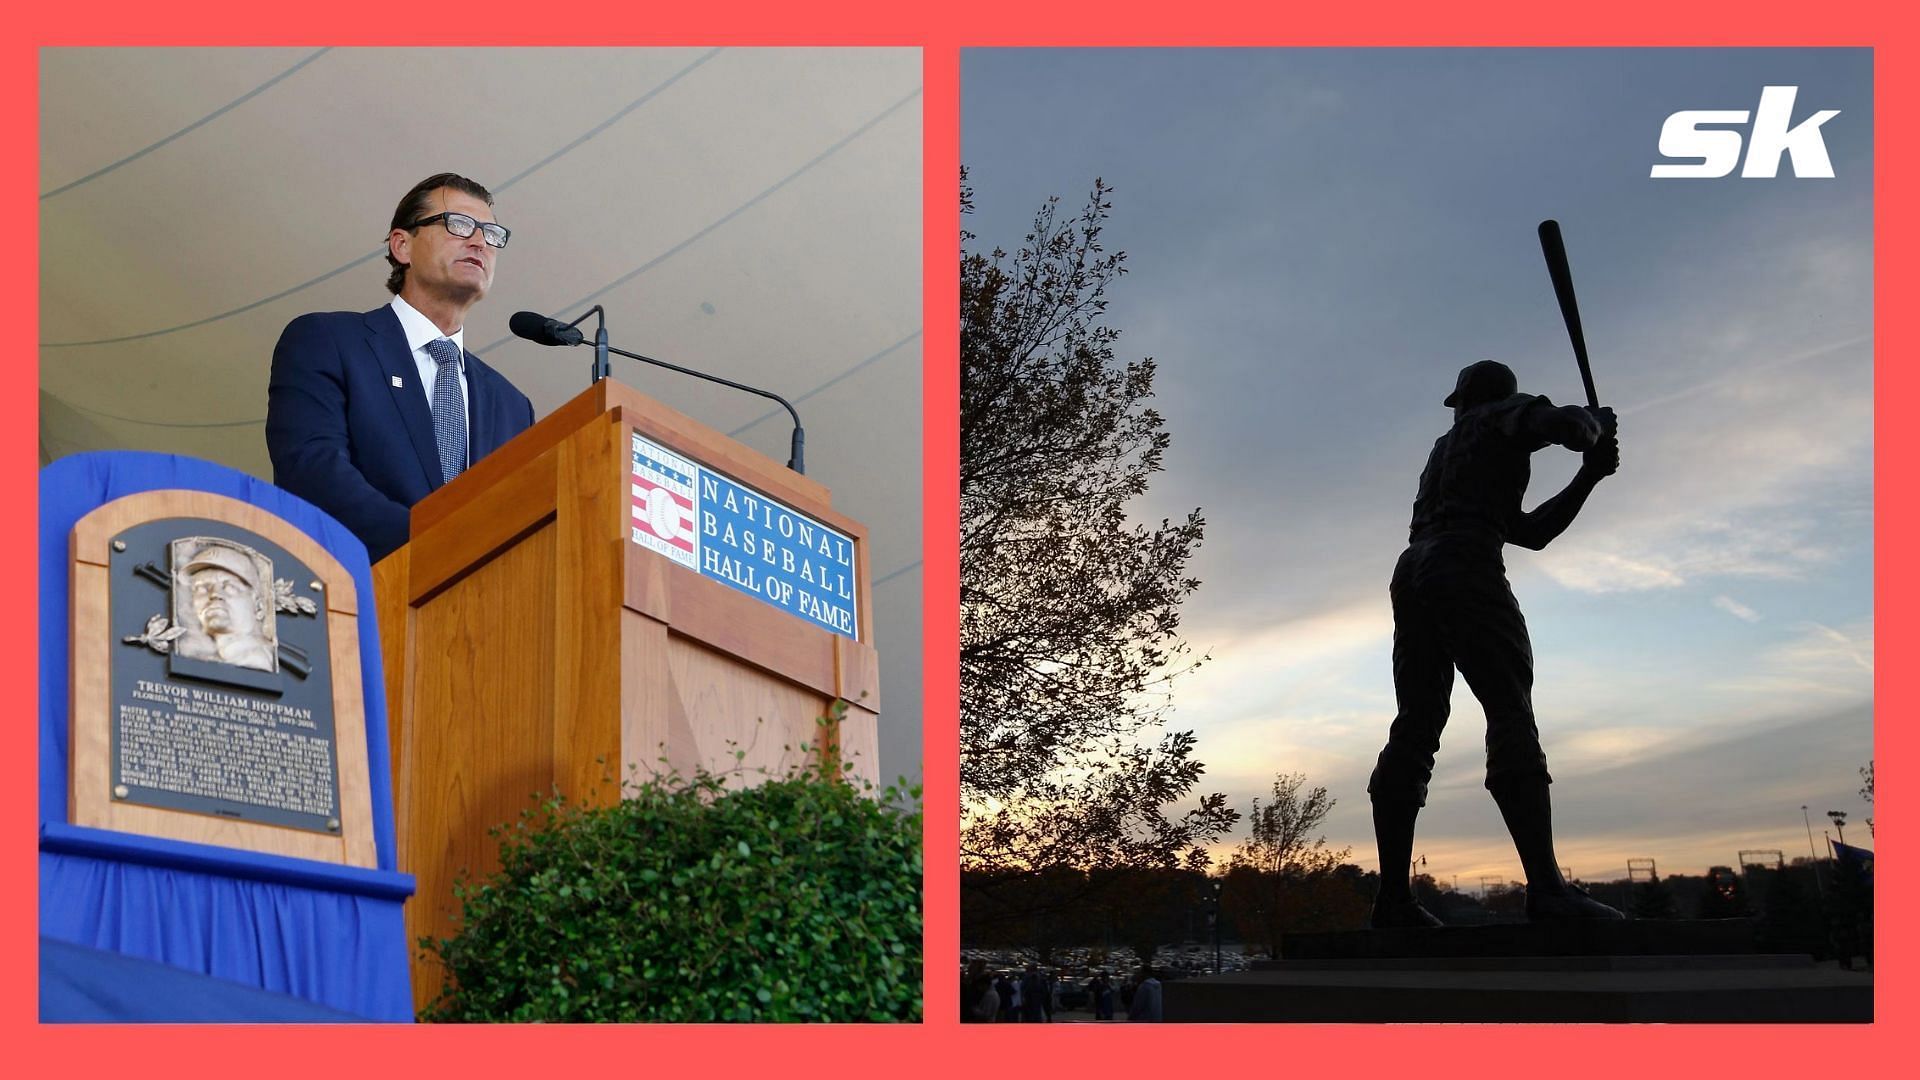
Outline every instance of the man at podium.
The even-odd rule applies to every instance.
[[[486,295],[511,231],[494,221],[492,194],[475,180],[440,172],[421,181],[398,203],[386,242],[391,303],[367,313],[333,312],[302,315],[286,327],[273,353],[266,434],[276,484],[321,508],[344,524],[367,545],[370,560],[377,562],[409,540],[409,507],[533,424],[531,402],[503,376],[463,348],[465,315]]]

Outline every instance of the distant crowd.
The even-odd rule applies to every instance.
[[[989,972],[985,959],[974,959],[963,977],[961,989],[961,1020],[966,1023],[1050,1023],[1062,1009],[1062,985],[1059,979],[1030,962],[1018,976],[1009,971]],[[1125,1011],[1128,1022],[1158,1022],[1162,1020],[1162,986],[1153,968],[1148,964],[1117,988],[1105,972],[1098,973],[1084,986],[1084,1001],[1097,1021],[1113,1021],[1116,1017],[1116,1006]]]

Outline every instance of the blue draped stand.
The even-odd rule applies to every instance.
[[[237,471],[195,459],[146,453],[104,452],[63,458],[40,473],[39,590],[39,899],[42,1020],[410,1021],[412,1010],[402,904],[413,891],[413,877],[397,872],[383,678],[369,564],[363,544],[332,518],[285,491]],[[239,499],[275,514],[308,534],[350,570],[359,600],[362,685],[377,867],[359,868],[76,826],[68,822],[69,535],[77,520],[97,507],[120,497],[157,489],[200,490]]]

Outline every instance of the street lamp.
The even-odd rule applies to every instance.
[[[1816,885],[1816,893],[1823,904],[1824,890],[1819,873],[1818,858],[1811,833],[1810,818],[1807,805],[1802,803],[1803,821],[1806,825],[1811,863],[1810,865]]]

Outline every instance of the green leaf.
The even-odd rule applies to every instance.
[[[806,769],[741,790],[704,773],[631,787],[616,806],[580,807],[550,798],[499,832],[501,870],[483,881],[463,880],[453,890],[463,929],[454,938],[421,943],[447,967],[449,987],[421,1014],[423,1020],[533,1022],[920,1020],[920,818],[917,811],[867,798],[817,770]],[[898,957],[882,965],[870,959],[876,954]]]

